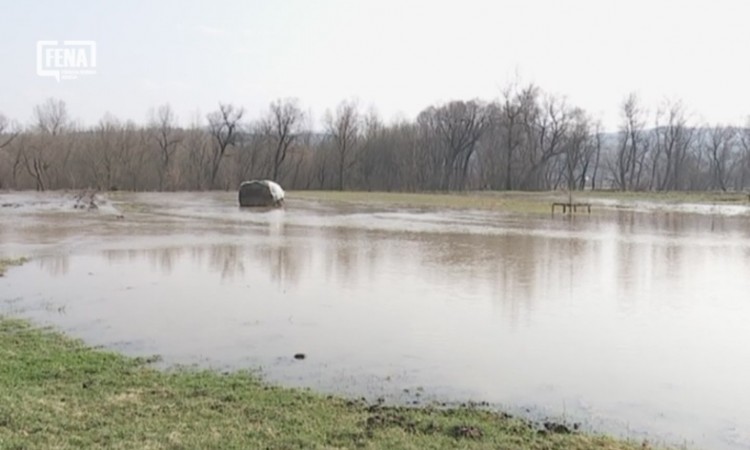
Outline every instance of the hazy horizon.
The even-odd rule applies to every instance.
[[[375,108],[386,122],[398,118],[412,119],[427,106],[454,100],[493,100],[509,82],[532,83],[583,108],[612,131],[618,123],[618,108],[628,92],[638,92],[644,106],[653,110],[665,99],[681,99],[695,122],[744,124],[750,113],[750,90],[744,85],[750,77],[750,60],[742,57],[750,42],[743,23],[750,9],[742,2],[729,0],[703,4],[667,1],[603,2],[505,1],[431,2],[359,1],[283,2],[226,0],[218,3],[138,1],[120,4],[77,1],[60,4],[52,2],[12,3],[4,6],[5,25],[0,31],[1,85],[5,87],[0,103],[0,114],[25,124],[31,120],[33,107],[51,96],[66,101],[72,118],[91,126],[109,112],[120,119],[144,123],[150,109],[169,102],[183,126],[217,108],[219,101],[245,107],[248,120],[260,117],[273,99],[296,98],[315,124],[341,101],[356,98],[364,109]],[[97,74],[60,82],[36,74],[36,42],[42,40],[94,40],[97,48]]]

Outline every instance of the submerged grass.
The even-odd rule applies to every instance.
[[[507,191],[480,191],[432,193],[376,192],[354,191],[294,191],[289,193],[289,197],[315,201],[376,204],[386,207],[431,207],[465,209],[501,210],[510,212],[531,214],[550,213],[551,202],[568,202],[568,193],[561,191],[537,192]],[[749,194],[741,193],[711,192],[633,192],[611,191],[582,191],[573,193],[573,202],[590,202],[600,200],[610,200],[628,202],[646,201],[668,203],[729,204],[748,204],[750,200]]]
[[[739,192],[705,191],[671,191],[661,192],[609,191],[586,191],[583,195],[587,198],[636,201],[652,201],[670,203],[718,204],[748,204],[750,201],[750,197],[747,193]]]
[[[549,212],[551,201],[562,201],[563,194],[558,193],[492,192],[430,193],[380,192],[350,191],[294,191],[289,194],[290,199],[296,198],[332,202],[359,203],[379,204],[388,207],[432,207],[466,209],[503,210],[519,213],[536,213]]]
[[[0,277],[4,276],[7,269],[14,266],[18,266],[24,264],[28,261],[28,258],[22,258],[10,259],[0,259]]]
[[[541,432],[530,424],[507,416],[469,408],[449,409],[384,407],[292,389],[267,385],[250,373],[221,374],[209,371],[159,371],[149,367],[147,359],[126,357],[114,353],[88,348],[80,342],[47,329],[37,329],[23,321],[0,317],[0,449],[69,448],[157,449],[178,448],[375,448],[426,449],[482,448],[545,449],[637,449],[643,446],[606,437],[572,433]]]

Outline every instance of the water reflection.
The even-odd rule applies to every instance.
[[[69,255],[56,255],[43,258],[36,261],[39,267],[51,275],[58,276],[63,276],[68,273],[70,266],[70,259]]]
[[[221,245],[151,248],[135,250],[104,250],[100,252],[111,265],[121,265],[131,263],[139,263],[145,260],[154,269],[165,275],[171,275],[176,264],[186,258],[199,267],[205,267],[211,272],[220,274],[222,279],[232,278],[244,275],[243,254],[243,249],[236,245],[221,244]]]

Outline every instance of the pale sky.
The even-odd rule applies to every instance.
[[[112,1],[0,1],[0,114],[27,124],[31,119],[33,106],[52,96],[66,101],[72,117],[92,126],[106,113],[143,123],[150,108],[170,102],[183,125],[217,108],[219,101],[244,106],[250,119],[260,117],[272,100],[295,96],[316,121],[343,99],[356,98],[365,109],[374,106],[384,119],[413,118],[426,106],[457,99],[497,99],[503,86],[514,80],[534,83],[601,118],[608,129],[617,126],[619,104],[630,91],[638,92],[645,104],[653,109],[666,98],[681,98],[696,120],[742,124],[750,114],[750,2],[746,0],[675,1],[661,0],[518,0],[510,1],[336,0]],[[36,75],[36,43],[40,40],[95,40],[97,47],[97,74],[61,81]]]

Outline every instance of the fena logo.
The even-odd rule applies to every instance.
[[[91,40],[69,40],[61,41],[46,40],[37,42],[37,75],[44,77],[54,77],[57,81],[77,79],[80,75],[96,75],[96,42]]]

